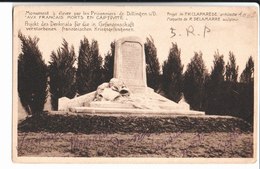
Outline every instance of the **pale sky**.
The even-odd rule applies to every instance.
[[[151,35],[157,48],[157,55],[161,65],[167,58],[172,42],[176,42],[181,50],[181,58],[182,62],[185,66],[189,63],[195,52],[203,52],[203,59],[209,72],[213,63],[213,54],[219,49],[219,53],[224,55],[224,59],[227,64],[229,50],[235,54],[240,74],[244,68],[249,56],[253,56],[255,63],[258,55],[258,37],[257,30],[258,28],[257,7],[205,7],[163,6],[151,6],[147,7],[143,6],[127,7],[123,6],[113,7],[108,7],[78,6],[76,7],[33,7],[19,8],[15,11],[14,34],[14,55],[18,56],[20,49],[19,41],[17,35],[18,29],[25,35],[36,36],[40,38],[39,45],[46,63],[49,61],[51,52],[60,46],[64,37],[69,44],[74,46],[76,54],[78,54],[79,42],[85,35],[89,40],[94,39],[98,41],[100,54],[103,57],[110,49],[110,43],[114,40],[128,36],[139,36],[145,43],[145,38]],[[89,12],[93,11],[98,12],[124,12],[124,20],[108,21],[110,20],[93,20],[83,19],[87,22],[113,22],[117,23],[122,22],[134,22],[134,32],[109,32],[87,31],[75,32],[69,31],[65,32],[59,31],[27,31],[24,26],[26,21],[25,12],[28,11],[34,12],[43,11],[55,12],[64,11],[72,11],[81,12]],[[211,12],[212,15],[217,14],[218,15],[210,18],[220,17],[220,21],[209,21],[193,20],[189,21],[190,16],[194,18],[200,12]],[[133,13],[145,12],[150,13],[155,12],[157,16],[151,16],[127,15],[127,12],[135,12]],[[182,21],[175,21],[181,17],[172,17],[173,13],[179,15],[183,13]],[[223,18],[228,18],[235,19],[235,21],[223,21]],[[42,20],[31,19],[30,22],[37,21],[41,22]],[[176,35],[172,37],[171,27]],[[187,33],[187,30],[194,33]],[[184,17],[189,20],[184,21]],[[230,15],[238,15],[233,17]],[[73,22],[78,20],[70,20]],[[219,15],[226,15],[224,17]],[[174,21],[171,19],[177,19]],[[64,18],[62,21],[66,21]],[[203,36],[205,32],[205,37]]]

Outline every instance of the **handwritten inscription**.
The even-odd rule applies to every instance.
[[[208,35],[207,34],[211,32],[211,29],[207,26],[205,25],[203,29],[204,30],[195,30],[194,26],[193,25],[189,25],[189,26],[185,28],[185,34],[187,37],[192,36],[203,36],[204,38]],[[184,35],[180,33],[178,34],[175,32],[179,31],[173,27],[170,27],[171,38],[175,37],[176,36],[181,36]]]
[[[214,23],[219,22],[225,23],[230,22],[236,22],[238,21],[256,17],[257,15],[255,11],[249,12],[239,11],[241,12],[226,12],[204,11],[198,12],[190,11],[185,11],[181,12],[167,12],[167,14],[166,21],[170,23],[172,25],[170,28],[170,38],[179,37],[201,37],[206,38],[211,33],[213,33],[212,30]],[[185,27],[180,27],[182,28],[175,26],[180,22],[188,26]]]

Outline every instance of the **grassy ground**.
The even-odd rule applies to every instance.
[[[123,133],[119,134],[89,134],[59,133],[37,132],[30,132],[26,133],[18,133],[18,156],[40,156],[45,157],[49,156],[60,157],[134,157],[219,157],[223,158],[228,157],[252,157],[253,151],[253,136],[249,133],[226,133],[222,132],[202,133],[158,133],[149,134],[137,133],[127,134]]]
[[[164,118],[160,117],[113,117],[91,116],[78,116],[50,115],[46,114],[41,116],[29,118],[18,124],[18,156],[64,157],[181,157],[204,157],[209,158],[213,157],[220,158],[253,157],[253,133],[252,126],[241,119],[229,117],[202,116],[202,117],[181,116]]]

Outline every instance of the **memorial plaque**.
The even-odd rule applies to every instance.
[[[125,82],[127,86],[131,89],[138,88],[138,89],[142,88],[146,88],[146,77],[145,56],[144,51],[143,44],[139,38],[135,37],[126,37],[128,38],[124,38],[117,41],[116,46],[114,73],[114,77],[120,79]]]
[[[126,80],[124,80],[126,84],[138,86],[142,85],[143,78],[142,65],[143,56],[142,55],[142,48],[141,44],[134,42],[124,42],[122,45],[122,69],[122,77]]]

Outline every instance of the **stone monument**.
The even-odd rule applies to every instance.
[[[135,37],[126,37],[128,38],[123,38],[118,40],[115,45],[115,53],[114,72],[114,76],[115,78],[120,79],[130,88],[132,92],[142,92],[146,90],[147,89],[146,70],[146,66],[144,48],[142,41],[139,38]]]
[[[151,88],[147,87],[145,54],[144,51],[144,46],[141,40],[137,37],[125,37],[116,41],[115,48],[114,71],[114,77],[108,82],[101,84],[96,91],[87,94],[73,99],[63,98],[59,98],[59,111],[70,111],[76,113],[111,115],[133,115],[160,116],[183,115],[204,115],[204,112],[190,110],[189,104],[186,103],[183,97],[179,103],[176,103],[156,93]]]

